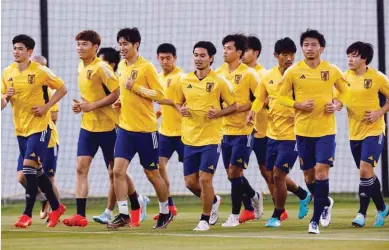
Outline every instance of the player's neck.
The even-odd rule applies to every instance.
[[[85,67],[92,63],[96,57],[94,55],[94,57],[82,59],[84,66]]]
[[[29,66],[31,62],[32,61],[28,60],[23,62],[17,63],[17,67],[20,72],[22,72],[26,70]]]
[[[361,65],[361,66],[354,70],[354,71],[357,76],[361,76],[365,74],[367,72],[368,68],[366,65]]]
[[[247,63],[247,66],[251,68],[255,68],[258,64],[256,60],[251,61],[253,62]]]
[[[172,72],[173,72],[176,66],[173,66],[171,69],[167,70],[163,70],[163,75],[166,76],[170,74]]]
[[[304,59],[305,62],[310,68],[315,69],[318,67],[321,62],[320,56],[319,58],[317,58],[310,60]]]
[[[229,72],[231,73],[232,72],[237,68],[238,68],[241,62],[239,61],[241,60],[237,60],[230,63],[227,63]]]
[[[202,80],[204,78],[210,73],[211,69],[209,66],[208,68],[202,69],[196,69],[195,74],[199,80]]]
[[[137,54],[132,57],[124,60],[126,60],[127,67],[128,66],[129,66],[135,63],[137,60],[139,56],[138,54]]]
[[[287,68],[284,68],[279,65],[278,64],[278,69],[282,76],[283,74],[284,76],[284,72],[285,72]]]

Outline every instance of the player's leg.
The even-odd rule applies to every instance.
[[[274,189],[275,187],[273,179],[273,175],[272,171],[268,171],[266,168],[266,163],[268,140],[270,140],[266,137],[262,137],[264,138],[254,138],[253,146],[253,150],[256,156],[260,172],[266,183],[268,187],[270,193],[274,203]],[[270,167],[273,168],[273,166]]]
[[[113,216],[113,212],[116,202],[116,198],[113,186],[113,163],[111,163],[110,165],[109,163],[107,170],[108,170],[109,182],[109,189],[107,199],[107,206],[104,212],[98,216],[94,216],[92,217],[95,222],[102,224],[107,224],[111,221]]]

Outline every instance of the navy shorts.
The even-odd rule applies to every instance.
[[[192,146],[184,145],[184,161],[183,165],[184,169],[184,177],[200,171],[207,172],[213,174],[216,170],[218,161],[220,154],[220,145],[215,145],[211,145],[201,146]]]
[[[222,142],[222,156],[225,168],[228,169],[230,165],[233,165],[242,168],[246,169],[248,164],[249,160],[250,153],[252,149],[252,134],[248,135],[224,135]]]
[[[255,154],[257,159],[258,165],[265,165],[266,163],[267,144],[268,138],[266,137],[262,137],[264,138],[254,138],[253,143],[253,150]]]
[[[165,157],[169,159],[170,159],[175,150],[177,152],[178,156],[179,162],[183,162],[184,154],[184,145],[181,140],[181,136],[167,136],[160,134],[159,135],[159,157]]]
[[[54,147],[48,148],[46,152],[46,156],[42,164],[42,169],[43,167],[44,173],[48,176],[55,176],[56,169],[57,165],[57,160],[58,156],[59,146],[57,143]],[[22,171],[23,169],[23,158],[19,154],[18,161],[17,171]]]
[[[377,163],[382,152],[385,138],[386,137],[382,134],[378,136],[369,136],[362,140],[350,140],[350,145],[353,157],[357,167],[359,169],[361,160],[369,163],[374,167],[375,167]]]
[[[144,133],[140,132],[131,132],[126,130],[119,127],[117,134],[117,138],[115,146],[115,158],[123,158],[128,159],[130,162],[137,152],[140,159],[141,164],[145,169],[152,170],[158,169],[158,136],[157,132]]]
[[[316,163],[327,164],[331,167],[333,166],[335,155],[335,149],[336,145],[335,140],[335,135],[328,135],[321,137],[306,137],[297,135],[296,138],[298,153],[300,160],[300,166],[301,170],[309,170],[315,167]]]
[[[52,129],[48,128],[47,129],[41,132],[37,133],[35,133],[26,137],[21,136],[17,136],[17,137],[19,148],[21,159],[27,159],[35,161],[41,164],[44,162],[47,154],[47,149],[51,134],[51,130]],[[22,166],[23,169],[23,160],[21,164]]]
[[[280,169],[287,173],[292,169],[297,158],[298,154],[297,152],[296,141],[292,140],[274,140],[269,137],[267,145],[267,151],[266,170],[272,171],[275,166]]]
[[[97,152],[99,147],[101,148],[106,166],[107,167],[109,166],[109,162],[113,162],[114,158],[114,149],[116,138],[116,131],[114,128],[112,131],[102,132],[91,132],[81,128],[79,136],[77,154],[77,156],[89,156],[94,157]]]

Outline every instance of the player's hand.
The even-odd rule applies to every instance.
[[[343,103],[342,102],[337,100],[333,100],[334,103],[336,107],[336,111],[340,111],[343,107]]]
[[[189,108],[188,108],[184,106],[182,106],[179,111],[180,111],[181,115],[184,117],[188,117],[189,115]]]
[[[121,100],[119,99],[112,104],[112,108],[115,110],[113,111],[120,112],[121,108]]]
[[[73,98],[73,102],[72,109],[75,114],[77,114],[81,112],[80,103],[78,100],[74,99]]]
[[[13,87],[9,87],[7,90],[6,94],[5,95],[7,100],[9,100],[15,93],[15,88]]]
[[[218,111],[212,106],[210,110],[208,111],[207,115],[208,119],[214,119],[218,117]]]
[[[328,103],[326,103],[325,106],[325,112],[329,114],[331,114],[335,112],[336,110],[336,105],[334,103],[330,102]]]
[[[94,110],[95,108],[94,104],[92,103],[90,103],[82,97],[81,96],[82,102],[80,104],[80,106],[79,106],[82,112],[89,112]]]
[[[162,113],[159,109],[156,113],[157,120],[158,119],[161,117]]]
[[[254,124],[255,112],[251,110],[250,110],[246,118],[246,124],[249,126],[253,126]]]
[[[124,86],[127,90],[131,90],[135,82],[135,80],[131,78],[129,78],[124,82]]]
[[[47,105],[42,105],[44,106],[33,106],[32,109],[31,109],[35,116],[41,117],[45,115],[49,109]]]
[[[303,102],[296,102],[295,105],[296,108],[302,110],[309,112],[313,111],[314,107],[314,100],[310,99],[312,100],[310,100]]]
[[[364,120],[370,123],[373,123],[377,121],[383,114],[381,110],[376,110],[378,111],[366,111],[365,113]]]

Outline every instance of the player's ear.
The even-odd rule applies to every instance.
[[[273,53],[274,57],[278,59],[278,57],[279,55],[275,52]]]
[[[94,44],[93,47],[97,53],[99,46],[98,44]]]
[[[320,47],[320,53],[323,53],[324,49],[324,47]]]
[[[134,48],[135,47],[138,52],[139,50],[139,48],[140,44],[141,43],[137,42],[134,44]]]
[[[27,49],[27,54],[28,52],[29,57],[31,57],[33,53],[33,49]]]

